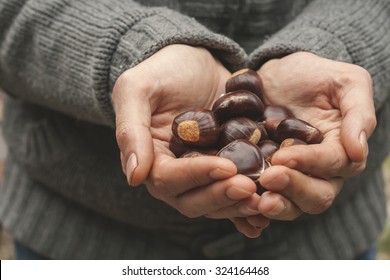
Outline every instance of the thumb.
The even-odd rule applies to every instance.
[[[122,162],[122,166],[128,182],[132,186],[136,186],[140,184],[147,178],[153,162],[153,141],[150,133],[151,111],[149,101],[146,93],[141,90],[137,91],[134,87],[128,87],[129,83],[125,83],[118,80],[114,88],[113,95],[113,99],[116,116],[116,139],[121,152]]]
[[[368,154],[368,145],[367,140],[372,134],[376,125],[376,119],[372,96],[366,92],[357,93],[360,89],[355,88],[355,94],[347,94],[341,104],[341,111],[343,115],[343,119],[341,129],[341,141],[350,159],[355,162],[365,162]]]

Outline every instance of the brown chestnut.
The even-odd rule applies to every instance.
[[[262,133],[259,128],[257,122],[245,117],[241,117],[237,118],[231,119],[224,123],[221,127],[220,138],[219,142],[224,146],[235,140],[240,139],[245,139],[249,141],[254,144],[258,143],[262,137]]]
[[[173,136],[170,140],[169,145],[169,149],[176,157],[180,157],[183,154],[189,150],[189,146],[188,146],[181,142],[178,138],[174,137]]]
[[[302,120],[295,118],[289,118],[280,122],[275,132],[274,137],[275,140],[280,143],[284,140],[288,138],[296,138],[301,140],[309,144],[317,144],[322,142],[323,136],[322,132],[315,127],[308,123]]]
[[[217,156],[223,157],[231,160],[236,165],[238,173],[245,175],[255,181],[258,179],[263,172],[265,167],[265,162],[263,157],[260,152],[258,147],[250,142],[246,140],[235,140],[224,147],[218,152]]]
[[[269,139],[268,133],[265,127],[265,122],[263,121],[261,122],[257,122],[258,128],[259,129],[261,133],[261,137],[259,141],[259,142]]]
[[[178,115],[174,120],[172,124],[172,132],[175,137],[185,144],[193,146],[205,147],[214,145],[218,141],[220,128],[216,119],[212,111],[204,109],[199,109],[195,110],[188,111]]]
[[[244,68],[233,73],[226,83],[226,92],[231,92],[241,90],[246,90],[256,94],[259,98],[263,100],[263,85],[261,77],[259,76],[257,72],[247,68]]]
[[[255,181],[256,185],[256,193],[261,196],[264,192],[269,191],[263,187],[260,183],[259,181]]]
[[[184,158],[193,158],[201,156],[206,156],[206,154],[204,154],[198,151],[188,151],[184,153],[179,157]]]
[[[284,140],[283,140],[280,145],[280,148],[292,146],[297,145],[307,145],[307,143],[306,142],[296,138],[288,138]]]
[[[214,113],[217,120],[221,123],[225,122],[227,120],[238,117],[246,117],[255,120],[259,120],[263,117],[264,105],[260,98],[256,95],[248,91],[244,90],[237,91],[231,92],[223,95],[214,102],[212,109]]]
[[[287,118],[294,117],[293,113],[288,109],[285,107],[277,105],[266,105],[264,109],[264,124],[269,136],[269,137],[273,137],[273,135],[277,127],[281,121]]]
[[[271,162],[271,158],[274,153],[279,149],[279,144],[272,140],[264,140],[259,143],[258,146],[262,155],[265,159],[266,161]]]
[[[194,149],[196,150],[191,149],[185,152],[181,155],[179,156],[182,158],[192,158],[202,156],[215,156],[218,152],[218,150],[212,149],[204,149],[200,148],[198,149]]]

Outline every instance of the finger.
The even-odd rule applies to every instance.
[[[346,151],[350,159],[355,162],[363,162],[367,160],[368,150],[367,138],[371,136],[376,126],[375,112],[371,82],[362,80],[364,81],[342,93],[342,96],[340,102],[340,109],[343,116],[341,127],[341,140]]]
[[[209,185],[195,188],[176,197],[173,203],[173,206],[185,215],[189,217],[199,217],[233,205],[239,201],[251,197],[256,191],[256,187],[253,181],[245,176],[241,175],[237,175],[225,180],[221,180]],[[228,215],[222,218],[232,217]]]
[[[262,231],[262,229],[257,228],[251,225],[246,219],[247,218],[235,217],[237,218],[232,218],[230,219],[234,224],[239,232],[250,238],[255,238],[260,236]]]
[[[341,188],[343,183],[343,179],[337,177],[326,180],[305,175],[299,171],[282,166],[272,166],[266,169],[260,178],[260,183],[268,190],[279,193],[289,199],[303,211],[303,212],[313,214],[321,213],[330,207]]]
[[[120,157],[121,163],[122,171],[126,176],[126,164],[127,162],[122,152],[120,152]]]
[[[135,85],[131,85],[123,78],[118,80],[115,86],[113,94],[114,105],[116,116],[116,136],[119,147],[123,155],[125,164],[125,171],[129,184],[135,186],[141,184],[146,178],[152,165],[153,159],[153,144],[152,137],[149,130],[150,126],[151,113],[149,101],[147,100],[148,93],[144,92],[147,88],[143,89]]]
[[[241,201],[230,206],[221,208],[213,212],[206,215],[209,218],[218,219],[238,217],[246,217],[260,214],[259,210],[258,209],[258,205],[260,201],[260,197],[258,194],[254,193],[249,197]]]
[[[262,215],[258,215],[260,214],[254,216],[250,216],[246,218],[247,222],[255,228],[258,229],[262,230],[269,226],[270,222],[270,219]]]
[[[268,191],[262,194],[260,202],[258,206],[259,211],[266,217],[271,219],[280,220],[293,220],[299,217],[302,213],[301,209],[300,209],[293,203],[282,195],[272,192]]]
[[[155,160],[148,180],[149,184],[154,186],[163,192],[165,192],[172,196],[176,196],[194,188],[212,183],[217,180],[222,180],[231,177],[236,174],[237,170],[233,162],[223,158],[211,156],[203,156],[192,158],[182,158],[176,159],[161,153],[157,153],[155,156]]]
[[[272,157],[271,162],[274,165],[281,165],[298,170],[303,173],[322,178],[327,179],[334,177],[348,177],[353,176],[361,172],[364,167],[364,163],[355,163],[350,161],[344,149],[338,141],[333,141],[325,142],[325,139],[324,142],[320,144],[306,145],[298,145],[282,148],[275,153]]]

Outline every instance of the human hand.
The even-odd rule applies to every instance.
[[[181,158],[177,160],[168,148],[172,136],[171,125],[175,116],[184,111],[197,108],[209,108],[224,90],[225,83],[231,73],[205,49],[181,45],[172,45],[164,48],[138,65],[124,72],[116,82],[112,96],[116,114],[116,135],[121,154],[122,167],[130,185],[136,186],[144,182],[150,194],[170,205],[188,217],[206,216],[217,219],[231,219],[241,232],[249,236],[257,236],[269,221],[258,213],[257,206],[260,198],[256,193],[256,186],[249,178],[236,174],[237,170],[233,163],[227,159],[216,157]]]
[[[359,174],[365,167],[368,151],[367,139],[372,135],[376,125],[375,111],[373,101],[372,81],[368,72],[362,68],[355,65],[334,61],[319,57],[313,54],[300,52],[292,54],[280,59],[275,59],[267,62],[257,71],[263,79],[266,103],[282,105],[290,109],[296,117],[309,122],[321,130],[324,134],[324,139],[321,144],[301,146],[294,146],[280,149],[272,158],[272,166],[263,173],[260,179],[261,184],[270,191],[263,194],[259,205],[259,209],[263,215],[273,219],[288,220],[294,219],[304,212],[314,214],[323,212],[330,206],[341,189],[345,178]]]

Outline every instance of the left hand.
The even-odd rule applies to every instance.
[[[282,105],[290,109],[296,117],[306,121],[320,129],[324,134],[324,139],[321,144],[302,146],[296,146],[280,149],[272,158],[272,167],[268,168],[261,176],[260,183],[270,191],[263,194],[258,206],[261,213],[265,216],[273,219],[286,220],[291,220],[300,216],[303,212],[313,214],[320,213],[328,209],[341,189],[345,179],[358,174],[364,170],[368,153],[368,147],[367,140],[375,130],[376,122],[373,95],[372,81],[368,72],[359,66],[325,59],[310,53],[299,52],[289,55],[281,59],[270,60],[257,71],[263,79],[266,103]]]

